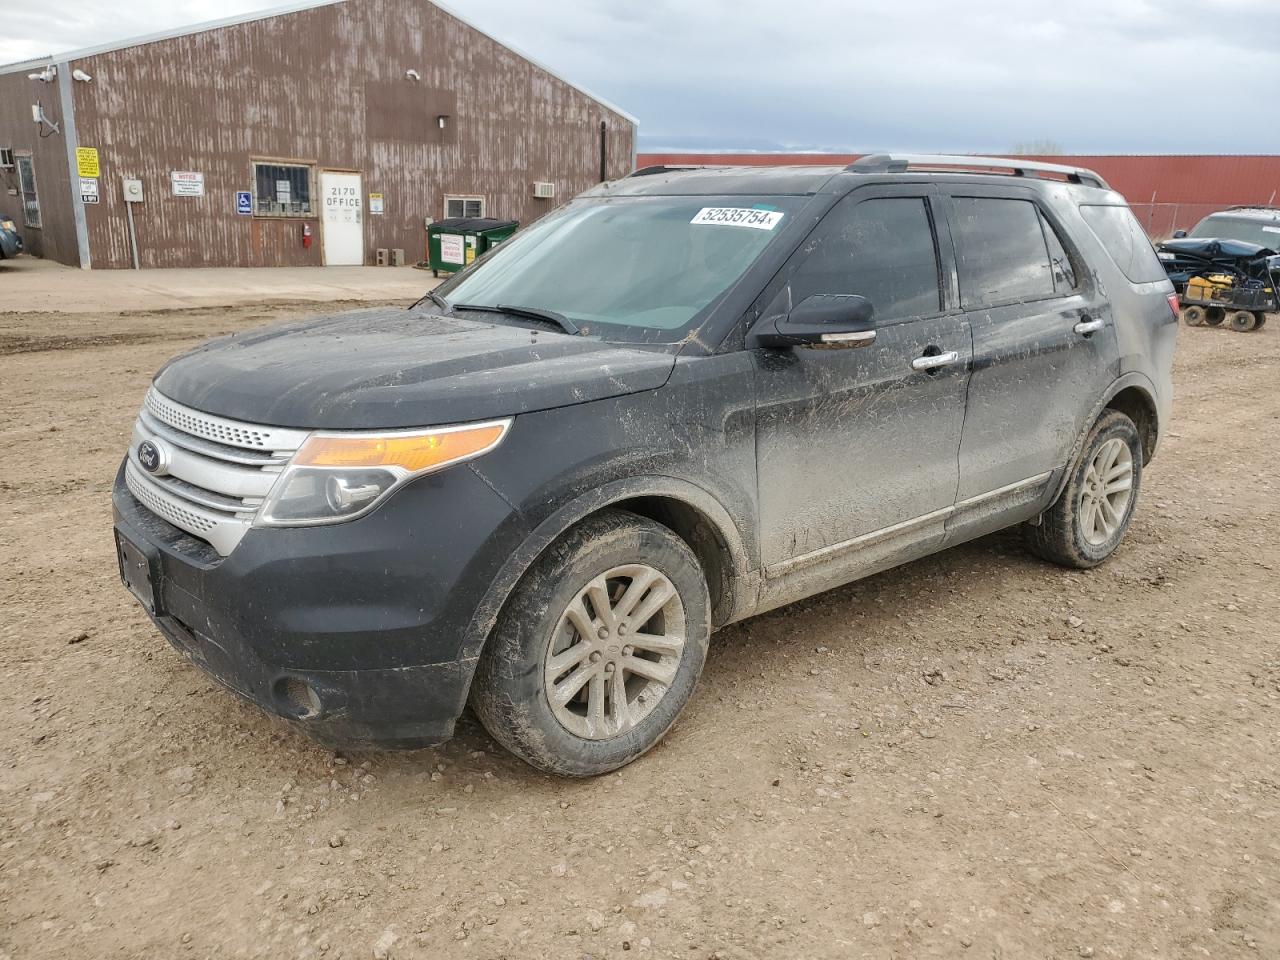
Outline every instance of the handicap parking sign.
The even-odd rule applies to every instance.
[[[252,199],[251,192],[247,191],[238,191],[236,194],[236,212],[240,215],[252,215]]]

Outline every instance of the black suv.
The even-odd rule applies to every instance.
[[[1017,161],[876,155],[846,168],[649,169],[594,189],[533,225],[408,309],[372,309],[221,338],[168,363],[148,393],[114,489],[115,532],[123,578],[176,648],[231,689],[332,745],[414,747],[448,739],[467,700],[494,738],[540,769],[581,777],[616,769],[655,745],[690,699],[715,628],[1017,523],[1035,554],[1072,567],[1092,567],[1116,550],[1134,511],[1143,471],[1168,420],[1177,305],[1170,283],[1123,199],[1090,171]]]

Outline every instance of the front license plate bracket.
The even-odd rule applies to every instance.
[[[153,617],[160,615],[157,564],[146,552],[117,531],[116,536],[117,552],[122,582]]]

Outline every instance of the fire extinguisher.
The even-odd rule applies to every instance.
[[[312,245],[312,234],[311,225],[308,223],[304,225],[302,235],[302,241],[304,248],[309,249]]]

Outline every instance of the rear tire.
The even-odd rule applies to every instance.
[[[1226,317],[1226,311],[1220,307],[1210,307],[1205,309],[1205,324],[1212,326],[1218,326],[1222,324]]]
[[[1128,528],[1139,494],[1142,472],[1142,444],[1137,428],[1131,419],[1119,411],[1107,410],[1098,419],[1086,440],[1077,462],[1073,465],[1066,486],[1054,504],[1042,514],[1039,526],[1024,526],[1024,540],[1031,552],[1044,559],[1068,567],[1087,569],[1102,563],[1115,551]]]
[[[1182,309],[1181,313],[1184,323],[1189,326],[1199,326],[1205,324],[1205,312],[1203,308],[1196,306],[1187,306]]]
[[[1229,323],[1232,329],[1238,332],[1250,332],[1256,329],[1259,325],[1257,316],[1253,312],[1241,310],[1231,313],[1229,317]]]
[[[533,565],[510,596],[481,657],[471,692],[472,708],[496,741],[540,771],[587,778],[620,768],[656,745],[689,701],[705,660],[710,633],[710,600],[704,574],[690,547],[668,528],[643,517],[612,508],[588,518],[556,541]]]

